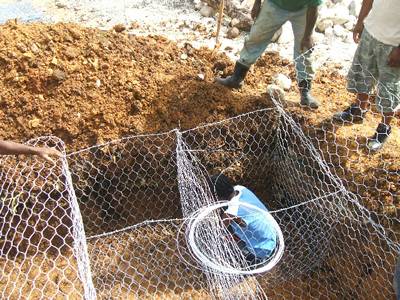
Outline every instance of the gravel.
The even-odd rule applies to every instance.
[[[0,22],[17,17],[24,21],[32,21],[43,20],[47,22],[74,22],[87,26],[107,30],[114,27],[115,31],[126,30],[130,33],[140,35],[156,34],[164,36],[181,44],[188,42],[194,47],[198,48],[204,46],[211,48],[215,48],[215,36],[218,14],[214,15],[216,11],[198,0],[190,1],[150,1],[146,0],[136,1],[116,0],[112,1],[104,0],[91,1],[87,0],[78,1],[74,0],[24,0],[17,2],[0,0]],[[342,70],[344,74],[350,65],[356,46],[351,39],[351,31],[356,20],[355,16],[362,0],[327,0],[321,8],[317,27],[319,32],[316,38],[318,44],[313,53],[316,67],[332,64],[338,64],[342,66]],[[220,51],[224,51],[233,60],[237,60],[247,33],[242,30],[236,31],[232,34],[232,25],[238,27],[239,20],[224,16],[220,36]],[[293,58],[293,38],[290,23],[283,26],[281,35],[277,42],[269,45],[266,51],[278,51],[283,58]],[[237,9],[243,9],[243,14],[247,13],[252,0]]]

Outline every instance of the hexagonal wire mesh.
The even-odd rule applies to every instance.
[[[85,234],[68,167],[67,161],[63,159],[53,164],[33,158],[28,158],[21,160],[10,157],[1,159],[1,201],[0,205],[1,237],[0,251],[1,255],[1,299],[34,299],[67,297],[72,299],[93,298],[95,293],[91,279]],[[64,152],[64,143],[56,137],[43,137],[32,141],[30,145],[39,146],[54,147]]]

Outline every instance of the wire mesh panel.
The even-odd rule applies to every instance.
[[[319,144],[307,136],[277,101],[275,109],[266,109],[182,132],[177,130],[164,134],[131,137],[69,154],[66,161],[52,165],[37,161],[18,163],[9,158],[2,161],[2,215],[3,297],[22,298],[29,294],[33,298],[65,296],[76,297],[151,299],[213,298],[222,299],[263,299],[319,298],[340,299],[372,296],[390,298],[392,294],[391,282],[397,251],[397,240],[391,219],[387,216],[383,219],[362,205],[359,195],[349,191],[323,158],[324,152],[314,146]],[[237,245],[223,238],[228,234],[219,215],[211,211],[207,220],[204,213],[209,206],[218,203],[208,183],[209,175],[222,172],[252,189],[270,210],[281,231],[285,247],[282,256],[268,272],[242,274],[234,253]],[[46,145],[62,147],[60,140],[48,139]],[[211,266],[200,258],[206,258],[213,257]],[[83,216],[84,234],[79,209]]]
[[[176,177],[175,150],[175,135],[171,133],[156,135],[132,137],[72,153],[69,157],[72,177],[84,220],[87,235],[90,236],[119,229],[148,220],[174,218],[181,216]]]
[[[395,261],[399,251],[395,210],[399,200],[399,165],[387,152],[397,146],[393,137],[399,133],[388,124],[399,110],[397,86],[389,85],[356,61],[349,73],[348,89],[358,94],[356,102],[341,113],[317,123],[297,122],[302,118],[277,94],[269,95],[273,108],[260,110],[185,131],[175,130],[162,134],[133,136],[77,151],[52,164],[29,158],[23,161],[8,158],[1,160],[1,271],[2,298],[20,299],[26,298],[149,299],[325,299],[387,299],[393,297],[392,281]],[[224,211],[233,202],[220,198],[210,179],[213,174],[227,174],[239,187],[251,189],[266,209],[247,207],[247,217],[268,220],[275,247],[267,258],[259,260],[232,228],[240,229],[245,238],[256,238],[247,225]],[[298,79],[312,80],[304,54],[296,59]],[[62,142],[54,138],[45,138],[32,142],[64,150]],[[367,140],[368,124],[374,124],[375,134]],[[356,127],[357,120],[365,122],[363,127]],[[373,106],[372,112],[367,116],[367,106]],[[373,97],[374,87],[378,94]]]
[[[78,205],[74,193],[66,160],[59,160],[53,164],[29,158],[16,159],[8,157],[1,160],[1,243],[0,247],[1,259],[1,299],[30,299],[51,298],[56,299],[67,297],[74,299],[86,298],[91,299],[95,298],[95,291],[92,284],[86,246],[86,239]],[[64,152],[64,144],[56,138],[42,138],[31,142],[32,144],[56,147]]]

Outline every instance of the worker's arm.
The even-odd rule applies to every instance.
[[[222,221],[224,225],[227,229],[230,234],[230,238],[234,238],[232,239],[237,242],[241,240],[240,239],[235,233],[232,226],[230,226],[232,222],[234,222],[243,228],[246,227],[246,224],[244,220],[243,220],[239,217],[231,215],[226,213],[222,213],[221,216]]]
[[[306,24],[303,38],[301,42],[301,51],[306,51],[314,47],[314,42],[312,36],[316,23],[318,16],[318,6],[311,6],[307,8],[306,19]]]
[[[257,18],[261,9],[261,0],[255,0],[254,5],[253,3],[253,7],[251,11],[251,15],[253,19],[253,20]]]
[[[0,155],[18,155],[22,154],[29,155],[37,155],[49,161],[52,161],[51,156],[56,157],[61,157],[62,155],[60,152],[52,148],[33,147],[31,146],[21,144],[9,141],[1,141],[0,139]]]
[[[227,213],[223,213],[222,216],[222,220],[225,226],[228,227],[231,223],[232,221],[236,223],[240,226],[242,227],[246,227],[246,225],[245,221],[241,218],[237,216],[233,216],[233,215]]]
[[[362,6],[359,14],[357,22],[353,30],[353,39],[355,43],[358,43],[361,37],[364,27],[364,21],[365,19],[368,15],[372,7],[373,3],[374,0],[363,0]]]
[[[389,66],[395,68],[400,68],[400,44],[398,47],[394,47],[390,54],[389,53],[388,64]]]

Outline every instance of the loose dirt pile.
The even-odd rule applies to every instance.
[[[241,94],[233,94],[211,83],[217,70],[223,70],[232,64],[225,57],[206,50],[195,50],[189,45],[182,49],[162,37],[138,37],[112,32],[104,32],[93,29],[86,29],[70,24],[44,25],[40,24],[28,25],[19,25],[9,23],[1,28],[0,49],[0,96],[1,116],[0,127],[1,137],[5,139],[22,140],[42,135],[54,134],[62,138],[71,150],[130,134],[161,131],[180,126],[185,128],[227,117],[262,106],[262,98],[250,95],[245,100]],[[201,81],[198,74],[204,74],[205,80]]]
[[[233,91],[215,84],[213,78],[219,74],[225,75],[231,72],[233,64],[225,55],[205,49],[195,49],[188,43],[182,48],[162,37],[155,36],[141,37],[108,31],[84,28],[73,24],[46,25],[42,24],[17,24],[13,21],[0,27],[0,138],[21,141],[43,135],[56,135],[65,141],[69,151],[128,135],[166,131],[176,127],[191,128],[203,123],[212,122],[242,113],[272,105],[263,92],[276,73],[283,73],[295,80],[294,68],[289,61],[280,59],[277,54],[269,53],[261,58],[248,76],[245,87],[239,91]],[[383,193],[388,192],[387,206],[398,204],[395,198],[399,172],[399,151],[400,135],[398,129],[394,128],[391,139],[380,154],[371,156],[362,151],[365,140],[357,138],[372,135],[379,121],[379,117],[370,115],[364,125],[341,127],[332,125],[331,117],[334,112],[342,109],[354,98],[345,91],[345,80],[334,67],[317,75],[314,87],[315,94],[323,103],[318,111],[307,111],[298,106],[297,89],[293,86],[288,96],[288,108],[311,135],[318,137],[327,159],[340,174],[351,181],[361,182],[367,196],[369,187],[380,188]],[[376,168],[380,170],[386,180],[377,182]]]

